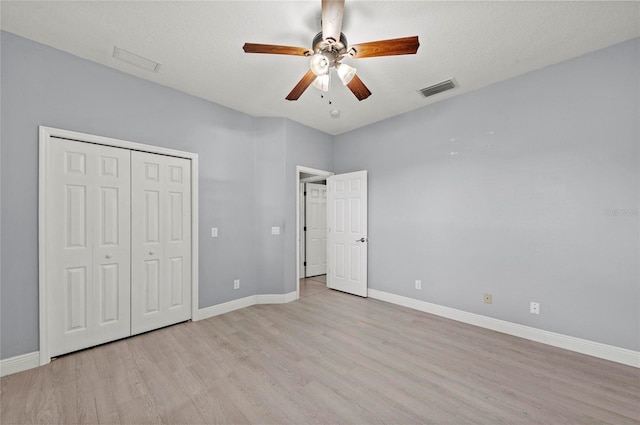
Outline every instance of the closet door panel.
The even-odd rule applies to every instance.
[[[94,307],[94,345],[125,337],[130,335],[130,213],[131,206],[130,179],[130,150],[94,145],[96,153],[95,199],[96,209],[92,219],[94,229],[93,270],[94,292],[93,297]]]
[[[166,214],[164,223],[167,230],[165,243],[165,261],[168,266],[167,283],[168,294],[166,307],[176,322],[191,318],[191,193],[190,183],[191,179],[190,161],[183,159],[171,157],[166,157],[166,163],[167,177]]]
[[[187,320],[191,317],[191,260],[190,227],[191,223],[190,194],[190,160],[140,152],[132,152],[132,326],[132,335]]]
[[[51,139],[48,161],[47,194],[47,265],[48,311],[50,354],[55,356],[126,336],[130,334],[129,277],[130,250],[129,235],[129,151],[62,139]]]

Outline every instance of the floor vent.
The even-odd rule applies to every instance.
[[[447,80],[428,87],[418,90],[424,97],[429,97],[442,92],[452,89],[456,87],[456,85],[453,79]]]

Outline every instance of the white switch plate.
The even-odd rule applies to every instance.
[[[235,280],[234,281],[234,289],[239,289],[240,285],[240,281],[241,280],[237,279]]]
[[[421,282],[422,284],[421,280],[415,280],[415,289],[420,290],[421,290]]]
[[[218,237],[218,228],[214,227],[212,227],[211,230],[211,237],[214,238]]]
[[[271,227],[271,234],[274,235],[280,235],[280,227]]]

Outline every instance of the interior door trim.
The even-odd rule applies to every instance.
[[[46,281],[47,271],[46,257],[47,237],[46,221],[47,201],[48,197],[46,181],[48,169],[49,149],[49,142],[51,138],[59,138],[120,148],[188,159],[191,163],[191,251],[192,255],[191,268],[191,319],[196,322],[198,307],[198,154],[128,141],[49,127],[39,125],[39,147],[38,230],[39,280],[39,347],[40,365],[48,364],[50,360],[48,342],[48,318]]]

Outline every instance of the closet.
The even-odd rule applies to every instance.
[[[55,356],[191,319],[191,161],[187,159],[53,137],[49,136],[46,161],[46,235],[45,260],[46,310],[48,331],[48,356]]]

